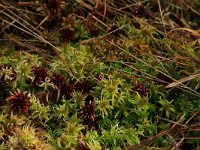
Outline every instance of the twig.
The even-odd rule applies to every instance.
[[[123,27],[120,27],[108,33],[101,36],[92,38],[85,40],[84,40],[78,43],[81,44],[85,44],[95,40],[99,40],[105,38],[107,36],[112,34],[113,33],[114,33],[119,30],[121,30],[125,27],[121,26]]]
[[[89,5],[82,0],[76,0],[77,4],[78,3],[85,8],[90,9],[88,10],[93,11],[95,9]]]
[[[168,135],[168,136],[172,141],[174,145],[174,149],[176,150],[180,150],[179,149],[175,140],[169,133],[165,134]]]
[[[51,15],[50,14],[46,16],[39,24],[36,28],[38,29],[41,25],[49,19]]]
[[[158,4],[160,13],[163,26],[165,32],[166,34],[166,29],[163,16],[161,6],[160,0],[158,0]]]
[[[187,126],[183,124],[181,124],[172,120],[171,120],[157,116],[157,118],[161,119],[168,122],[181,126],[185,128],[187,128]],[[183,119],[185,115],[186,114],[182,114],[181,118],[182,116],[181,120],[183,120]]]
[[[175,87],[183,83],[194,79],[200,76],[200,73],[194,75],[192,75],[188,77],[183,78],[177,81],[173,82],[166,86],[166,88],[170,88]]]

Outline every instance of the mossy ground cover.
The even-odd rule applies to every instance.
[[[200,79],[199,64],[200,52],[200,35],[199,30],[200,4],[198,0],[186,1],[168,1],[160,0],[156,1],[108,0],[85,1],[81,0],[58,0],[8,1],[0,0],[0,7],[0,131],[0,149],[27,150],[58,150],[75,149],[79,150],[124,149],[132,150],[141,149],[199,149],[200,141]]]

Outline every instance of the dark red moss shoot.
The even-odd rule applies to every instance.
[[[63,75],[56,73],[55,72],[51,78],[51,82],[59,89],[60,89],[64,86],[65,82],[65,77]]]
[[[47,0],[46,4],[47,8],[52,14],[56,14],[60,12],[61,10],[61,5],[60,5],[62,0]]]
[[[75,90],[81,91],[81,92],[85,93],[89,93],[92,88],[91,83],[88,81],[80,81],[82,82],[77,82],[75,85]]]
[[[66,82],[62,88],[61,91],[61,95],[66,99],[71,99],[73,95],[74,91],[74,84],[70,84],[69,82]]]
[[[165,82],[161,82],[165,85],[166,85],[172,82],[173,82],[173,80],[165,75],[159,72],[157,75],[157,78]]]
[[[138,94],[142,97],[146,97],[147,96],[147,92],[148,92],[145,86],[144,85],[144,84],[137,80],[136,82],[135,80],[134,87],[132,89],[133,92],[138,92]]]
[[[103,78],[103,74],[99,73],[101,74],[96,74],[95,77],[98,81],[101,81]]]
[[[95,28],[93,28],[89,30],[91,37],[97,37],[99,34],[99,29]]]
[[[81,139],[79,139],[79,142],[76,150],[90,150],[85,142]]]
[[[88,95],[85,100],[85,103],[81,110],[81,111],[80,115],[83,120],[83,124],[87,125],[88,126],[88,130],[95,129],[99,128],[98,127],[99,117],[96,115],[95,110],[96,105],[94,99],[95,98],[91,95]]]
[[[33,85],[37,87],[43,80],[44,82],[47,76],[48,78],[48,70],[44,67],[36,67],[36,66],[32,68],[32,72],[35,78],[34,79],[32,83]]]
[[[143,17],[147,15],[146,13],[147,13],[144,6],[140,4],[136,5],[135,5],[132,10],[133,15],[139,17]]]
[[[69,27],[63,27],[62,29],[61,27],[59,34],[60,32],[60,41],[64,43],[68,43],[70,41],[74,41],[75,39],[75,32],[73,28]]]
[[[28,110],[29,100],[30,98],[27,93],[19,91],[18,89],[17,92],[16,90],[13,94],[12,92],[11,94],[7,99],[8,102],[10,106],[10,111],[12,111],[16,113],[18,113],[27,112]]]

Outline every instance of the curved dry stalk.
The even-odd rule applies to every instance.
[[[163,16],[161,5],[160,0],[158,0],[158,5],[161,18],[161,19],[165,33],[166,33],[166,29]]]

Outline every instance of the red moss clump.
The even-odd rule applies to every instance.
[[[18,113],[27,112],[28,110],[29,101],[30,97],[29,98],[28,93],[19,91],[18,89],[17,92],[16,90],[13,94],[12,92],[11,94],[7,99],[8,102],[10,106],[10,111],[12,111]]]

